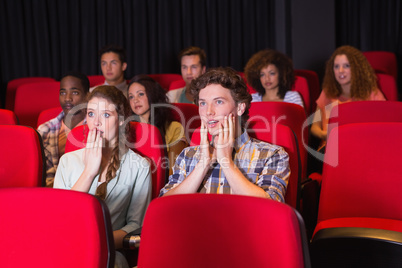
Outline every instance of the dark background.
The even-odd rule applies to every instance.
[[[179,64],[177,55],[182,48],[192,45],[200,46],[206,50],[208,67],[223,66],[231,66],[240,72],[252,54],[263,48],[275,48],[291,56],[296,69],[310,69],[316,71],[321,77],[326,60],[337,46],[348,44],[365,51],[370,50],[384,50],[396,53],[400,64],[402,49],[400,45],[402,29],[401,15],[402,9],[400,0],[211,0],[0,0],[0,105],[4,105],[6,86],[8,81],[15,78],[30,76],[47,76],[59,79],[63,73],[72,70],[79,70],[89,75],[100,74],[98,55],[99,48],[110,43],[119,44],[127,50],[128,66],[126,73],[127,80],[138,73],[179,73]]]

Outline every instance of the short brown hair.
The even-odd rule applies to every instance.
[[[180,64],[181,64],[181,61],[182,57],[187,56],[194,55],[198,55],[200,59],[200,63],[202,67],[206,66],[206,54],[204,50],[198,47],[192,46],[187,48],[186,48],[181,51],[178,56]]]
[[[245,110],[241,118],[241,123],[243,128],[249,117],[249,110],[252,98],[243,79],[241,77],[236,71],[229,67],[219,67],[217,68],[212,68],[191,82],[190,89],[194,97],[195,103],[198,105],[200,91],[209,85],[213,84],[217,84],[229,90],[237,106],[240,103],[245,103]]]

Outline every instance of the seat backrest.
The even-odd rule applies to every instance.
[[[153,125],[144,123],[134,122],[130,122],[130,127],[135,130],[135,139],[133,143],[130,147],[132,149],[136,152],[150,161],[152,170],[152,199],[158,197],[160,191],[165,185],[167,181],[167,176],[169,167],[165,144],[158,128]]]
[[[398,90],[396,81],[392,75],[386,74],[376,73],[378,81],[377,79],[378,86],[381,91],[386,99],[389,101],[398,101],[399,99],[398,94]]]
[[[334,107],[331,111],[330,117],[328,123],[328,133],[330,133],[335,127],[347,124],[359,123],[378,122],[402,122],[402,102],[392,101],[356,101],[354,102],[343,103]]]
[[[43,155],[43,149],[40,136],[37,131],[27,126],[13,125],[0,125],[0,140],[1,146],[0,161],[1,165],[0,170],[0,188],[11,187],[37,187],[42,186],[44,182],[45,170]]]
[[[148,74],[148,76],[152,78],[160,84],[163,89],[165,89],[165,91],[168,91],[171,83],[174,81],[182,79],[182,77],[180,74],[168,73],[161,73],[159,74]]]
[[[362,53],[366,56],[366,57],[368,61],[373,68],[376,72],[388,74],[394,77],[394,78],[396,82],[398,78],[398,74],[397,59],[395,53],[386,51],[366,51]]]
[[[286,204],[262,198],[236,195],[202,194],[187,194],[163,197],[153,200],[147,209],[142,230],[138,263],[138,267],[177,267],[233,267],[309,267],[309,257],[303,221],[296,211]],[[266,231],[261,231],[262,227]]]
[[[23,77],[21,78],[17,78],[9,81],[7,85],[6,93],[6,97],[5,108],[10,110],[14,110],[15,102],[15,97],[17,88],[22,85],[25,84],[40,82],[51,82],[55,81],[55,79],[48,77]]]
[[[19,120],[20,124],[30,126],[36,129],[38,117],[41,111],[51,108],[60,107],[59,98],[60,82],[38,82],[34,83],[26,84],[22,85],[17,88],[14,111]]]
[[[366,217],[402,220],[401,196],[400,191],[402,187],[402,169],[400,153],[402,149],[402,140],[400,136],[402,132],[402,123],[390,123],[358,123],[339,126],[331,131],[327,142],[323,168],[321,191],[319,205],[318,222],[329,219],[348,217]]]
[[[253,120],[254,117],[259,118],[262,116],[266,118],[268,122],[275,123],[288,126],[293,130],[296,135],[299,148],[300,157],[301,161],[301,169],[302,167],[301,177],[304,178],[306,177],[307,169],[307,151],[309,130],[308,126],[303,126],[306,122],[306,114],[304,109],[300,106],[296,104],[291,103],[279,102],[252,102],[249,110],[250,120]]]
[[[0,267],[25,267],[28,261],[30,266],[47,268],[56,267],[100,267],[113,267],[115,255],[113,236],[110,217],[108,209],[104,202],[92,195],[76,191],[37,187],[35,188],[18,188],[0,189],[0,202],[7,205],[0,206],[0,235],[2,239],[0,246]]]
[[[150,124],[135,122],[130,122],[131,133],[133,134],[128,141],[131,149],[142,156],[146,158],[150,161],[152,174],[152,198],[158,197],[161,189],[165,186],[168,172],[168,157],[167,159],[165,148],[162,137],[159,130],[154,126]],[[66,153],[72,151],[83,148],[85,147],[88,131],[88,127],[83,125],[84,126],[79,126],[72,129],[68,136],[66,143],[65,150]]]
[[[16,116],[14,112],[10,110],[4,109],[0,109],[0,125],[17,125],[18,123],[17,117]]]
[[[292,90],[295,91],[296,91],[300,94],[304,104],[304,107],[306,114],[310,114],[311,112],[310,92],[309,86],[307,82],[306,78],[305,78],[301,76],[295,76],[295,82]]]
[[[316,109],[316,101],[320,95],[321,91],[320,83],[318,75],[315,71],[303,69],[295,69],[294,72],[296,76],[303,77],[307,80],[310,96],[310,113],[314,112]]]
[[[279,124],[272,124],[262,117],[260,117],[248,122],[246,127],[249,135],[254,138],[263,141],[283,147],[289,156],[289,164],[291,172],[285,197],[285,202],[294,208],[299,209],[300,202],[300,196],[301,166],[296,136],[292,130],[287,126]],[[200,145],[200,128],[197,128],[192,137],[191,142],[191,146]],[[212,138],[208,133],[210,139]]]
[[[90,83],[90,87],[92,87],[103,84],[105,81],[105,77],[102,75],[87,75],[88,79]]]
[[[187,141],[190,141],[193,133],[201,124],[200,116],[199,115],[198,106],[194,104],[184,103],[172,103],[172,108],[173,116],[174,120],[180,122],[184,128]]]
[[[173,81],[170,83],[169,90],[172,90],[185,87],[185,85],[186,85],[184,80],[181,77],[181,79]]]
[[[301,182],[301,164],[296,136],[290,127],[279,124],[270,124],[264,117],[260,120],[253,120],[248,122],[247,130],[250,136],[259,140],[263,141],[283,147],[289,156],[289,164],[291,172],[285,197],[285,202],[294,208],[299,210],[300,206]]]
[[[38,118],[37,127],[38,127],[42,124],[56,117],[62,112],[62,108],[60,107],[54,107],[56,108],[52,108],[44,110],[39,114]]]

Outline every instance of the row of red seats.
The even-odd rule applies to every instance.
[[[353,209],[357,210],[345,217],[358,216],[357,212],[360,210],[367,214],[368,208],[375,207],[374,211],[386,210],[386,212],[380,212],[388,217],[398,203],[396,199],[392,199],[393,203],[384,205],[388,197],[389,189],[384,190],[379,196],[378,185],[390,185],[397,192],[397,182],[390,179],[398,179],[397,164],[392,162],[399,161],[399,157],[392,157],[392,152],[397,152],[401,147],[401,142],[395,139],[401,132],[400,123],[375,124],[371,123],[367,125],[360,123],[347,128],[347,132],[343,132],[344,126],[331,130],[328,146],[324,168],[323,179],[323,186],[320,201],[319,223],[327,218],[321,211],[326,215],[331,212],[331,208],[325,208],[324,202],[332,206],[336,205],[340,197],[345,196],[344,203],[337,209],[337,213]],[[368,113],[359,113],[365,110],[385,111],[389,109],[387,113],[379,116],[378,120],[398,121],[402,119],[402,103],[396,102],[370,102],[357,102],[339,105],[338,117],[340,122],[344,118],[353,124],[350,114],[356,121],[360,115],[366,123],[371,121],[367,117]],[[335,228],[334,224],[341,221],[337,215],[328,225],[322,224],[318,226],[312,241],[320,241],[315,236],[324,232],[319,232],[320,226]],[[378,233],[377,229],[386,230],[387,224],[382,224],[387,218],[378,220],[374,217],[372,228]],[[332,193],[332,198],[325,199],[324,189],[330,191],[334,188],[341,191],[351,190],[350,194],[338,193]],[[365,180],[371,192],[366,195],[359,193],[366,184],[354,182],[357,178]],[[332,254],[338,251],[324,250],[325,241],[331,240],[324,240],[323,244],[311,248],[323,251],[318,254]],[[341,107],[350,107],[360,105],[357,112],[342,112]],[[327,178],[333,178],[337,186],[326,186]],[[356,208],[360,199],[364,200],[365,210]],[[400,219],[389,221],[388,225],[397,226]],[[337,260],[330,257],[324,259],[331,262],[324,265],[330,265]],[[313,250],[313,261],[322,262],[316,259],[317,253]],[[390,232],[401,232],[396,226]],[[360,222],[365,222],[365,227],[370,222],[364,218]],[[339,166],[330,166],[336,159]],[[334,247],[337,243],[328,242],[329,246]],[[392,197],[397,198],[397,193],[391,193]],[[359,223],[358,219],[353,219],[354,224]],[[374,174],[375,177],[369,181],[370,176]],[[363,240],[362,244],[368,244],[366,240]],[[367,109],[363,109],[361,105],[365,105]],[[346,183],[354,183],[351,187]],[[332,153],[335,149],[339,154]],[[329,238],[327,232],[325,239]],[[369,202],[366,198],[373,199]],[[6,133],[3,129],[0,133]],[[342,178],[342,184],[338,183]],[[389,117],[394,115],[394,119]],[[341,114],[348,115],[345,117]],[[334,158],[339,155],[338,159]],[[354,228],[361,227],[351,226]]]

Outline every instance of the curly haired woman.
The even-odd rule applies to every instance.
[[[361,51],[351,46],[346,45],[340,47],[335,50],[329,60],[327,61],[325,74],[323,82],[323,89],[317,101],[317,109],[315,113],[313,123],[311,129],[312,134],[319,138],[325,143],[327,136],[327,128],[328,120],[331,111],[334,106],[345,102],[367,100],[385,100],[384,94],[378,89],[376,76],[373,69]]]
[[[258,52],[251,57],[245,67],[245,75],[247,82],[258,92],[253,94],[252,95],[252,102],[265,101],[280,101],[294,103],[304,107],[302,99],[299,93],[292,90],[295,80],[293,65],[292,61],[290,58],[278,51],[270,49],[266,49]]]

